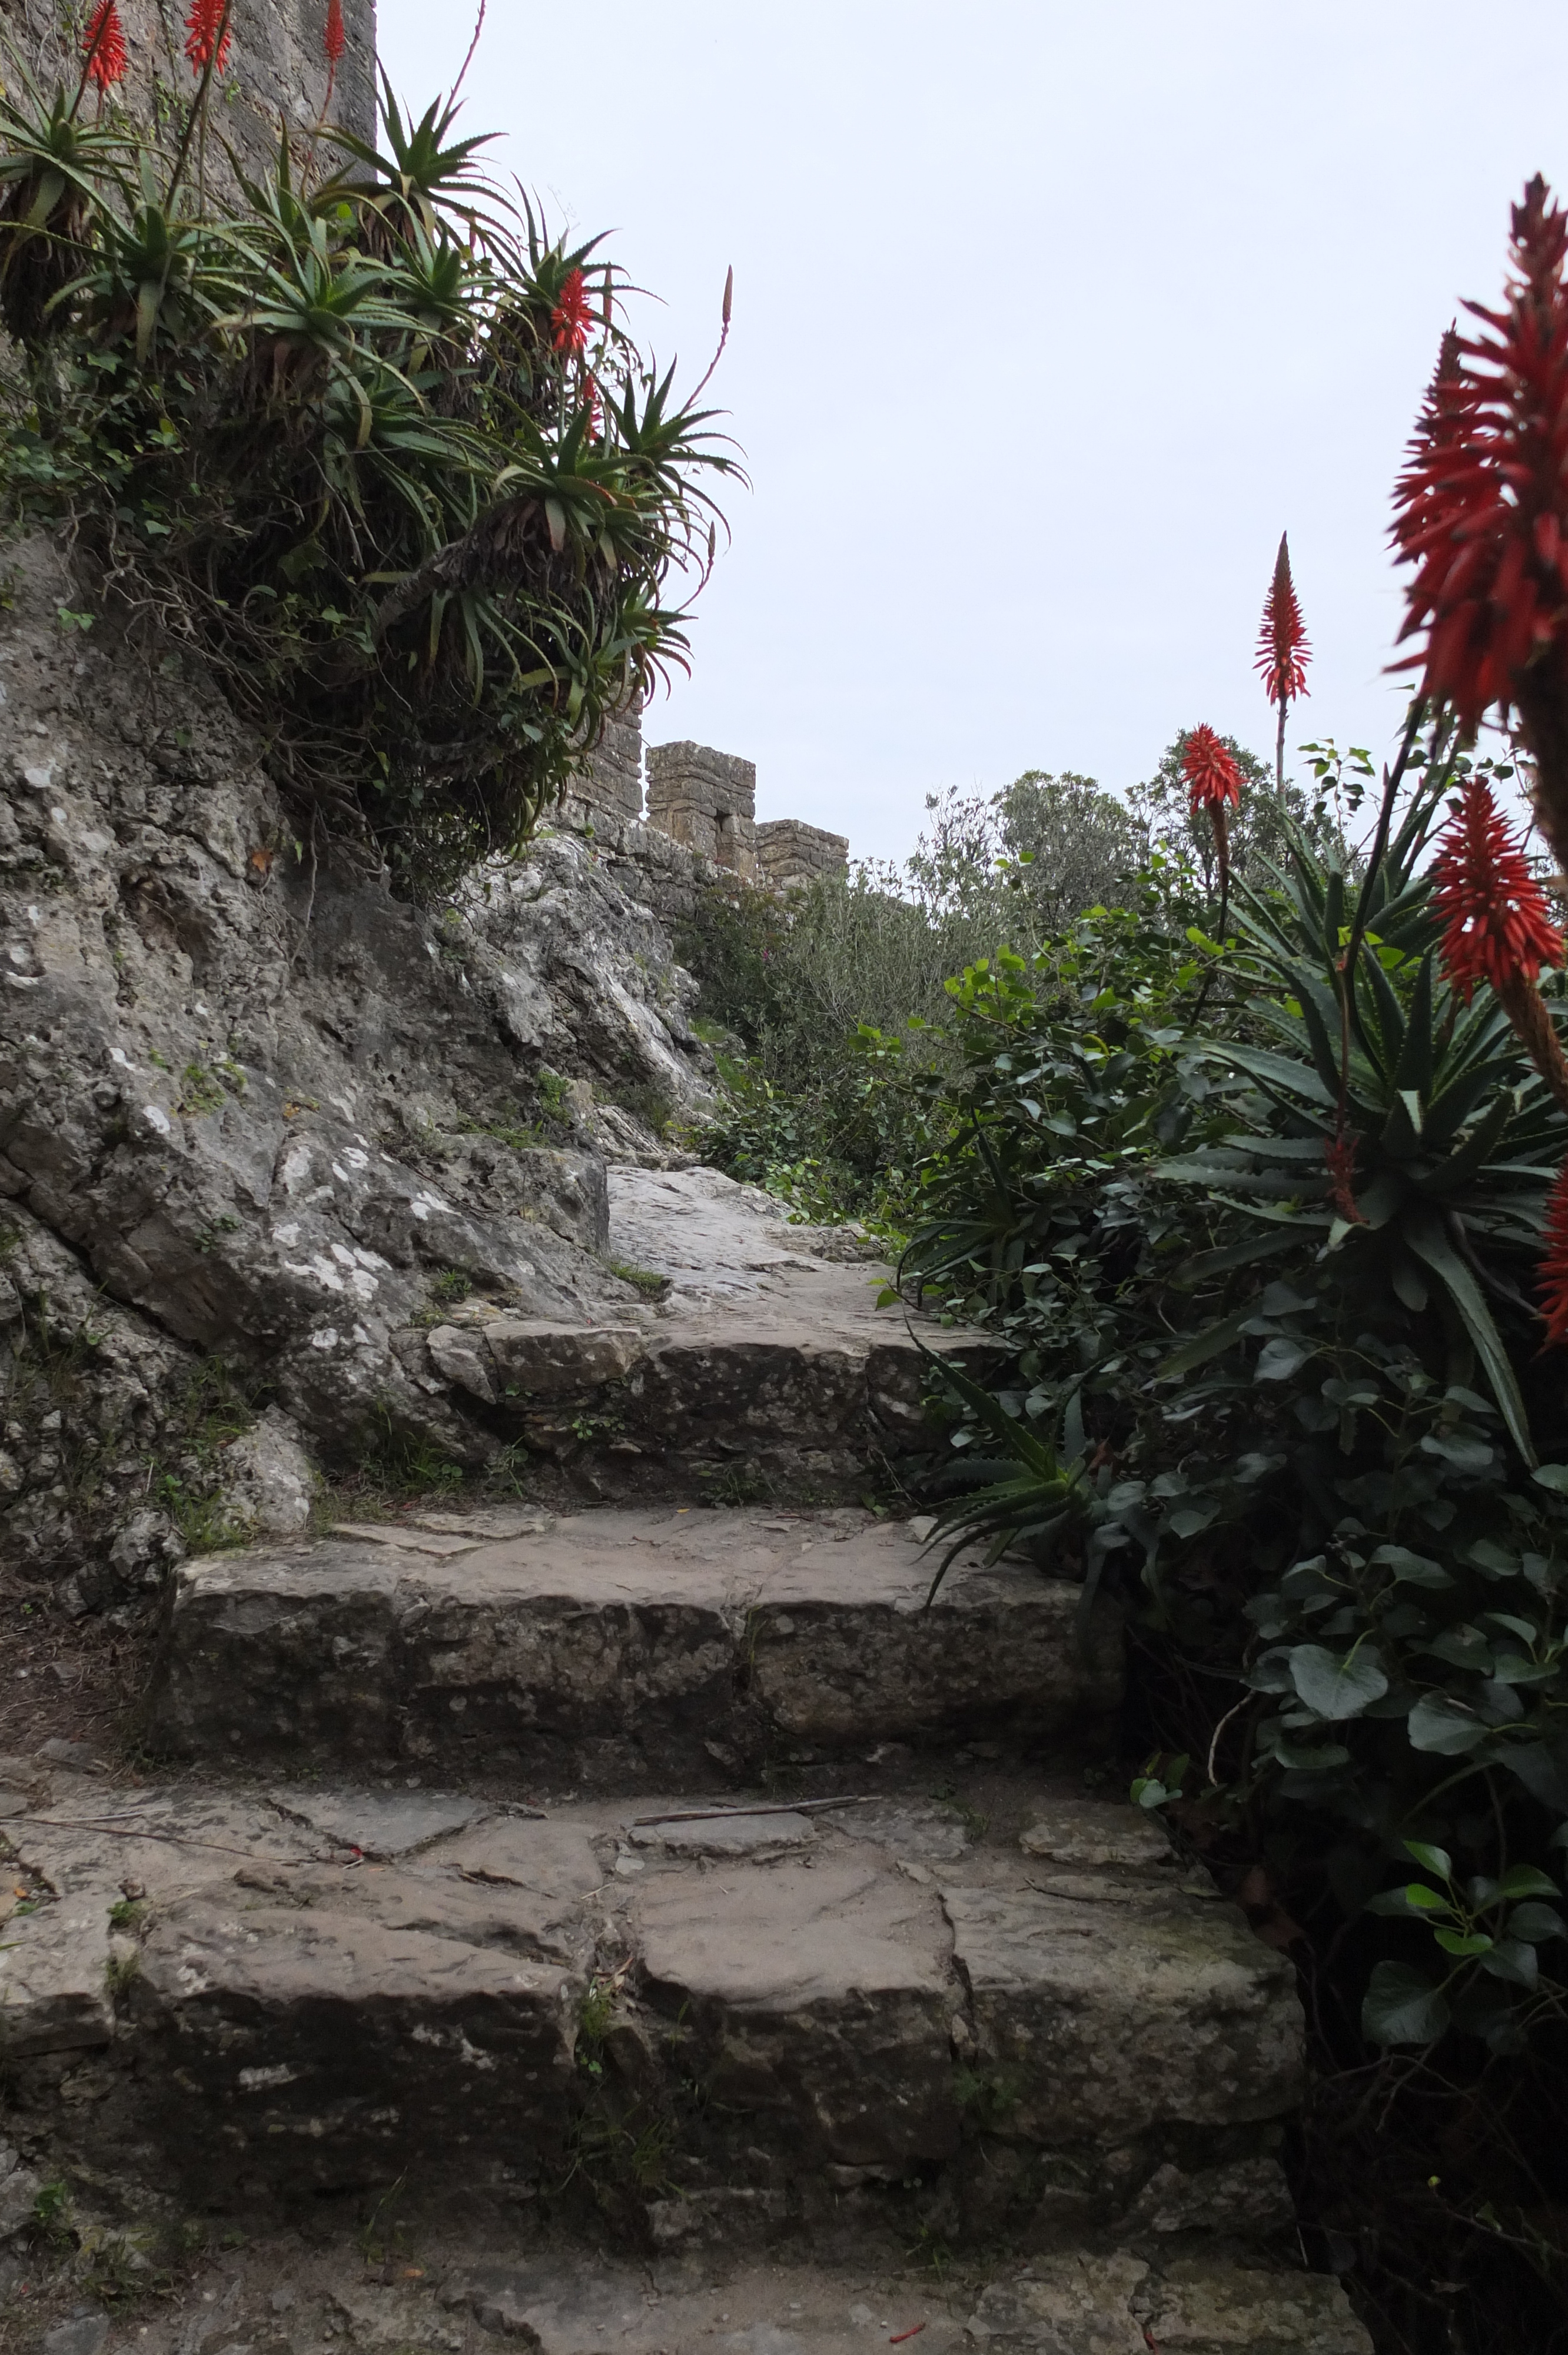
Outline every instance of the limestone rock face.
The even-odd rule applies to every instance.
[[[287,1535],[303,1529],[309,1523],[313,1481],[313,1470],[294,1424],[277,1409],[269,1409],[253,1427],[226,1447],[222,1459],[223,1490],[233,1519],[261,1535]]]
[[[251,169],[265,169],[276,158],[280,111],[296,132],[308,133],[322,112],[328,79],[322,38],[325,0],[248,0],[233,11],[231,61],[216,93],[223,133]],[[159,80],[183,95],[194,86],[180,42],[171,35],[185,11],[160,8],[154,0],[119,0],[130,70],[122,94],[132,108],[151,106]],[[334,84],[333,122],[369,138],[375,124],[376,0],[342,0],[346,45]],[[74,30],[87,19],[25,0],[23,9],[6,8],[6,27],[15,49],[48,95],[63,74],[69,95],[79,67]]]
[[[373,1423],[478,1464],[503,1444],[425,1345],[442,1299],[484,1296],[512,1317],[574,1327],[620,1326],[643,1297],[606,1265],[607,1183],[585,1114],[613,1097],[622,1135],[667,1162],[641,1117],[691,1113],[706,1101],[705,1057],[685,1021],[687,982],[654,915],[597,866],[592,845],[566,835],[540,839],[524,861],[480,873],[446,905],[420,910],[300,837],[247,738],[208,685],[96,629],[62,633],[56,610],[84,600],[48,545],[23,549],[11,609],[0,620],[0,1358],[7,1391],[0,1436],[0,1553],[42,1574],[103,1561],[152,1462],[173,1476],[212,1401],[190,1398],[219,1359],[248,1395],[274,1398],[306,1451],[354,1451]],[[258,1528],[286,1515],[275,1446],[271,1472],[244,1475]],[[70,1472],[85,1450],[101,1470],[94,1505]]]

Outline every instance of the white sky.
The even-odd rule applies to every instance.
[[[1510,201],[1538,168],[1568,197],[1568,14],[1558,0],[1319,0],[1310,7],[1217,0],[790,0],[596,1],[589,10],[492,0],[462,125],[506,132],[494,155],[579,232],[606,228],[628,273],[663,298],[638,324],[692,383],[712,356],[726,266],[736,272],[733,336],[710,395],[728,410],[756,487],[728,496],[735,541],[698,608],[694,677],[647,715],[651,741],[686,736],[757,760],[759,816],[798,815],[850,834],[856,855],[902,855],[922,822],[925,794],[951,783],[994,790],[1026,767],[1075,768],[1119,789],[1149,773],[1177,729],[1203,719],[1267,754],[1273,729],[1250,663],[1279,532],[1287,527],[1316,660],[1293,743],[1323,732],[1384,750],[1401,706],[1384,677],[1400,608],[1385,541],[1391,485],[1443,331],[1464,295],[1494,301],[1501,286]],[[457,72],[472,25],[472,1],[379,0],[382,59],[418,110]]]

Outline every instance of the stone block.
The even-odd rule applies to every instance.
[[[158,1741],[185,1754],[230,1752],[344,1763],[402,1756],[455,1770],[482,1760],[486,1774],[646,1788],[662,1775],[695,1774],[702,1788],[715,1781],[714,1744],[738,1759],[800,1745],[853,1755],[885,1739],[931,1743],[982,1733],[1027,1748],[1114,1709],[1121,1684],[1120,1619],[1108,1602],[1098,1610],[1081,1650],[1075,1631],[1078,1588],[1019,1566],[958,1563],[928,1612],[929,1563],[906,1529],[856,1515],[776,1520],[767,1513],[590,1510],[514,1538],[454,1545],[451,1559],[357,1533],[306,1550],[227,1555],[186,1565],[178,1574],[153,1713]]]
[[[643,756],[641,702],[636,702],[607,721],[599,742],[576,776],[569,781],[564,801],[568,822],[581,828],[600,822],[605,815],[622,823],[641,818],[643,789],[642,779]]]
[[[1128,2138],[1168,2123],[1227,2124],[1276,2117],[1299,2102],[1304,2081],[1302,2019],[1290,1963],[1254,1937],[1239,1912],[1218,1902],[1174,1891],[1135,1905],[1085,1903],[1024,1888],[947,1888],[943,1893],[959,1967],[970,1991],[981,2071],[991,2073],[1007,2103],[1003,2132],[1065,2143],[1100,2132],[1109,2117]]]
[[[756,763],[686,741],[648,748],[647,812],[649,822],[715,864],[749,880],[755,871]]]
[[[564,1969],[472,1938],[494,1930],[451,1916],[424,1929],[410,1924],[429,1912],[429,1893],[389,1871],[377,1875],[367,1895],[319,1888],[309,1903],[241,1890],[196,1893],[160,1912],[147,1937],[132,1996],[135,2035],[144,2060],[140,2120],[178,2174],[182,2191],[206,2204],[263,2186],[298,2196],[396,2179],[414,2150],[427,2171],[503,2163],[526,2175],[558,2163],[570,2112],[575,2013],[584,1982]]]
[[[714,2102],[746,2117],[753,2133],[786,2138],[800,2166],[832,2163],[904,2170],[952,2157],[959,2147],[961,2122],[948,2052],[949,1976],[940,1916],[928,1896],[906,1880],[861,1864],[822,1861],[813,1868],[787,1862],[727,1883],[710,1875],[663,1877],[638,1894],[634,1910],[650,2000],[685,2030],[686,2060]]]
[[[756,828],[756,858],[758,879],[776,888],[804,884],[847,868],[850,850],[849,838],[796,818],[758,822]]]
[[[494,1368],[498,1392],[549,1397],[596,1388],[625,1379],[646,1349],[646,1336],[636,1327],[573,1327],[542,1321],[499,1318],[484,1327],[483,1341]]]

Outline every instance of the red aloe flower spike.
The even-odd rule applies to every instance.
[[[116,0],[101,0],[88,27],[83,45],[84,75],[103,93],[124,78],[128,69],[128,51]]]
[[[1242,781],[1238,767],[1223,741],[1210,727],[1201,724],[1186,734],[1181,751],[1181,774],[1189,788],[1191,811],[1195,816],[1201,809],[1240,805]]]
[[[1488,782],[1473,775],[1461,787],[1459,806],[1442,831],[1431,868],[1434,910],[1443,927],[1439,954],[1446,976],[1467,1004],[1478,982],[1488,983],[1499,997],[1514,1030],[1558,1101],[1568,1109],[1568,1065],[1555,1027],[1536,985],[1542,965],[1560,968],[1566,958],[1563,933],[1552,919],[1545,894],[1529,868],[1521,846],[1497,808]]]
[[[580,355],[587,344],[591,316],[584,273],[580,267],[575,267],[565,276],[552,316],[554,347],[562,354]]]
[[[1538,1292],[1546,1329],[1542,1350],[1562,1345],[1568,1337],[1568,1163],[1563,1164],[1549,1194],[1543,1227],[1543,1252],[1538,1267]]]
[[[231,40],[229,0],[192,0],[185,22],[185,52],[195,74],[199,77],[211,62],[214,73],[221,74],[227,68]]]
[[[1568,865],[1568,220],[1538,175],[1511,213],[1511,272],[1500,311],[1467,304],[1484,330],[1470,340],[1448,336],[1396,490],[1393,538],[1399,559],[1414,567],[1401,637],[1423,641],[1410,658],[1423,696],[1452,708],[1466,736],[1472,735],[1489,708],[1517,709],[1524,738],[1535,758],[1537,817],[1559,858]]]
[[[1473,775],[1463,782],[1458,806],[1441,833],[1431,868],[1435,911],[1444,928],[1439,954],[1447,977],[1467,1004],[1478,980],[1499,990],[1514,976],[1534,984],[1542,965],[1560,968],[1564,961],[1564,935],[1552,919],[1545,893],[1531,872],[1521,846],[1495,804],[1489,783]]]
[[[323,53],[334,72],[345,53],[347,39],[342,7],[342,0],[328,0],[323,39]]]
[[[1275,570],[1263,613],[1255,666],[1263,677],[1267,699],[1277,708],[1277,789],[1284,795],[1284,755],[1287,712],[1289,701],[1308,692],[1306,684],[1306,664],[1311,651],[1291,574],[1287,534],[1282,534]]]
[[[1202,723],[1186,734],[1181,751],[1181,772],[1189,789],[1191,813],[1194,818],[1205,808],[1209,811],[1213,833],[1223,901],[1229,894],[1228,807],[1240,805],[1242,780],[1235,761],[1213,730]]]
[[[1329,1173],[1329,1188],[1336,1213],[1349,1224],[1366,1224],[1355,1200],[1353,1188],[1359,1140],[1346,1131],[1341,1122],[1333,1137],[1325,1140],[1325,1154]]]

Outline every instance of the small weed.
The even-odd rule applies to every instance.
[[[126,1995],[141,1972],[142,1965],[140,1954],[133,1949],[111,1954],[106,1959],[104,1976],[106,1990],[112,2003]]]
[[[146,1917],[147,1908],[145,1901],[121,1898],[109,1908],[109,1923],[111,1929],[130,1935],[138,1934]]]
[[[541,1109],[545,1119],[559,1127],[570,1125],[569,1081],[547,1068],[543,1068],[538,1076],[538,1092]]]
[[[671,1278],[616,1259],[612,1259],[609,1263],[613,1273],[653,1300],[662,1298],[671,1290]]]
[[[623,1981],[623,1972],[603,1977],[591,1975],[578,2009],[576,2054],[577,2064],[588,2075],[598,2077],[602,2074],[602,2048],[609,2030]]]
[[[723,1465],[698,1465],[695,1472],[702,1484],[702,1500],[705,1506],[733,1508],[771,1501],[776,1494],[773,1482],[758,1466],[747,1465],[734,1464]]]
[[[221,1109],[226,1100],[226,1091],[222,1082],[202,1064],[193,1061],[186,1064],[182,1074],[182,1093],[175,1108],[180,1114],[191,1116],[201,1116]]]
[[[148,1060],[151,1064],[167,1072],[171,1072],[173,1068],[164,1056],[157,1049],[149,1049],[148,1053]]]
[[[954,2091],[959,2106],[982,2128],[996,2129],[1002,2126],[1018,2105],[1022,2094],[1017,2073],[1005,2069],[984,2073],[959,2066],[954,2073]]]
[[[614,1436],[623,1432],[625,1427],[623,1419],[611,1414],[599,1414],[585,1411],[573,1418],[570,1428],[580,1444],[590,1444],[599,1439]]]
[[[249,1541],[250,1528],[231,1518],[226,1508],[221,1488],[200,1489],[175,1473],[164,1473],[152,1483],[149,1491],[171,1520],[189,1552],[196,1555],[207,1555],[240,1547]]]
[[[401,2175],[374,2203],[355,2238],[366,2266],[381,2268],[408,2256],[409,2249],[407,2225],[396,2211],[403,2192],[406,2178]]]
[[[62,2251],[74,2245],[76,2236],[72,2220],[73,2204],[69,2183],[63,2179],[54,2179],[42,2184],[34,2200],[32,2224],[35,2236],[51,2249]]]
[[[474,1289],[471,1277],[464,1271],[455,1268],[446,1268],[431,1280],[429,1289],[433,1298],[442,1303],[454,1304],[469,1296]]]
[[[152,2261],[153,2237],[149,2232],[119,2229],[89,2232],[79,2236],[79,2256],[74,2271],[83,2291],[111,2311],[123,2313],[152,2294],[166,2294],[170,2286],[168,2273],[155,2266]]]
[[[462,1486],[465,1475],[461,1465],[443,1455],[430,1439],[421,1433],[412,1433],[397,1424],[385,1402],[376,1409],[376,1419],[365,1434],[359,1465],[371,1483],[404,1498],[454,1490]]]
[[[952,2252],[948,2244],[928,2224],[919,2225],[916,2243],[906,2252],[909,2258],[928,2267],[938,2283],[943,2279],[947,2269],[952,2264]]]
[[[196,1251],[204,1254],[210,1252],[221,1237],[239,1231],[241,1220],[233,1213],[224,1213],[207,1226],[199,1231],[195,1239]]]
[[[459,1134],[483,1136],[495,1140],[515,1152],[538,1147],[546,1142],[544,1132],[537,1124],[521,1124],[500,1123],[477,1123],[464,1120],[459,1124]]]

